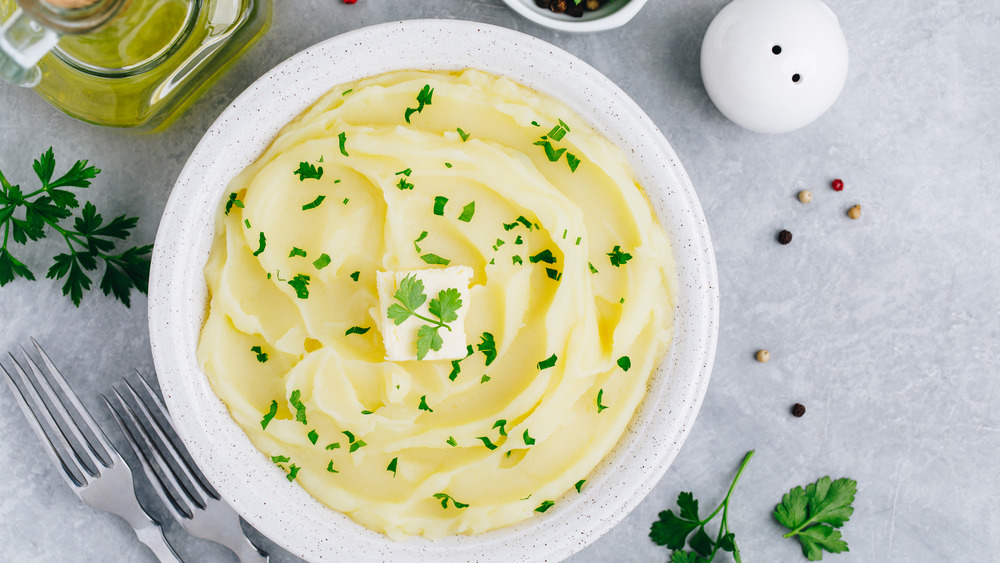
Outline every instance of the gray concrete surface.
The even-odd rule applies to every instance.
[[[692,490],[705,506],[719,502],[744,452],[757,450],[734,496],[730,524],[747,562],[804,561],[795,542],[785,539],[770,513],[785,491],[827,475],[852,477],[860,483],[854,515],[843,530],[851,552],[824,558],[830,561],[1000,561],[1000,411],[1000,197],[1000,71],[1000,3],[993,1],[888,0],[880,2],[828,1],[841,20],[850,49],[851,67],[844,93],[827,115],[801,131],[778,136],[749,133],[728,122],[711,104],[701,83],[698,59],[702,34],[725,0],[653,0],[622,30],[582,36],[547,31],[517,16],[499,0],[360,1],[348,6],[337,0],[277,0],[271,31],[168,131],[149,137],[102,129],[71,120],[28,91],[0,84],[0,168],[12,181],[29,183],[31,160],[52,144],[60,161],[87,157],[103,170],[89,196],[107,216],[125,213],[142,217],[134,240],[152,243],[161,209],[188,154],[224,106],[268,68],[317,41],[358,27],[391,20],[430,17],[467,19],[510,27],[554,43],[594,65],[630,94],[661,128],[681,158],[699,194],[715,241],[722,294],[722,322],[715,371],[702,410],[681,453],[649,497],[614,529],[571,559],[575,562],[668,560],[668,551],[648,541],[649,526],[681,491]],[[84,506],[62,482],[5,389],[0,390],[0,561],[153,561],[122,521]],[[144,297],[138,297],[130,310],[92,290],[78,310],[61,294],[57,283],[42,279],[0,288],[0,350],[13,350],[32,334],[43,342],[102,421],[111,423],[97,396],[131,368],[152,372]],[[188,537],[174,524],[167,534],[189,561],[235,561],[222,547]],[[62,243],[51,239],[20,254],[41,273]],[[264,540],[276,563],[298,558]],[[792,244],[780,247],[773,237],[783,227],[795,233]],[[794,199],[798,189],[812,189],[815,199],[807,206]],[[857,202],[863,206],[863,218],[852,222],[844,213]],[[752,359],[758,347],[772,351],[765,366]],[[788,414],[795,401],[808,407],[802,419]],[[848,186],[838,194],[827,187],[838,176]]]

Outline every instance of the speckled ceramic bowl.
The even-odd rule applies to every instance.
[[[538,6],[535,0],[503,0],[509,7],[523,16],[540,25],[561,31],[574,32],[593,32],[609,30],[620,27],[630,21],[645,4],[647,0],[610,0],[594,11],[585,11],[582,17],[572,17],[562,13],[556,13]]]
[[[707,388],[716,345],[719,301],[713,249],[698,198],[678,159],[656,126],[628,96],[592,67],[552,45],[508,29],[463,21],[420,20],[385,24],[362,29],[324,41],[286,60],[254,83],[223,112],[193,152],[170,195],[157,235],[149,288],[149,318],[153,355],[163,393],[180,435],[204,472],[233,507],[258,530],[296,554],[313,561],[554,561],[569,556],[608,531],[642,500],[664,473],[688,435]],[[622,440],[589,478],[583,494],[568,495],[546,513],[516,525],[475,536],[456,536],[434,541],[417,538],[398,543],[358,525],[344,515],[320,504],[301,488],[279,476],[268,459],[257,451],[210,387],[196,360],[196,347],[206,311],[207,288],[202,273],[213,237],[214,215],[230,179],[259,156],[282,127],[332,87],[362,77],[400,69],[458,69],[470,67],[505,76],[561,99],[599,131],[623,148],[673,244],[680,284],[675,317],[676,332],[671,350],[651,380],[647,394]]]

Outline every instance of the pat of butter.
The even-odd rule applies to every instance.
[[[391,305],[397,302],[394,296],[404,278],[413,274],[423,285],[427,299],[415,310],[418,314],[431,319],[437,318],[429,312],[428,306],[432,299],[436,299],[441,291],[452,288],[459,290],[462,305],[457,312],[458,318],[446,324],[452,329],[441,328],[438,332],[443,342],[440,350],[430,350],[422,360],[452,360],[465,358],[467,354],[467,343],[464,321],[470,305],[469,284],[474,271],[468,266],[453,266],[441,269],[377,272],[376,276],[380,305],[380,316],[386,360],[395,361],[416,360],[418,332],[421,326],[428,325],[427,321],[411,316],[398,326],[386,313]]]

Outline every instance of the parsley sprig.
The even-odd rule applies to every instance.
[[[732,553],[736,563],[741,563],[741,559],[734,535],[728,528],[728,513],[730,498],[744,469],[755,452],[750,451],[746,455],[738,470],[722,503],[707,518],[701,519],[698,512],[698,502],[691,492],[680,492],[677,501],[679,515],[670,510],[664,511],[659,514],[660,519],[651,526],[650,537],[654,543],[665,546],[673,551],[671,563],[708,563],[712,561],[719,549]],[[714,540],[705,532],[705,526],[722,511],[722,515],[718,534]],[[685,544],[689,545],[691,551],[684,550]],[[695,532],[693,536],[688,540],[690,533]]]
[[[98,270],[98,260],[104,263],[105,269],[99,285],[105,295],[112,295],[129,308],[132,288],[147,294],[152,245],[136,246],[115,254],[116,240],[125,240],[137,224],[138,218],[121,215],[107,222],[92,203],[86,202],[70,228],[60,223],[71,217],[80,204],[75,194],[65,188],[88,188],[100,170],[83,160],[76,161],[66,173],[54,180],[55,161],[51,147],[33,162],[33,169],[41,184],[39,189],[26,193],[16,184],[11,185],[0,171],[0,228],[3,232],[0,250],[0,287],[19,277],[35,281],[34,273],[24,263],[13,256],[8,247],[11,240],[22,245],[45,238],[47,226],[61,235],[68,247],[68,253],[57,254],[45,277],[51,279],[66,279],[62,289],[78,307],[85,291],[91,289],[92,281],[87,272]],[[15,216],[19,208],[24,210],[23,219]]]
[[[403,278],[393,298],[398,302],[391,305],[387,310],[387,315],[398,327],[411,316],[430,324],[423,325],[418,329],[417,348],[417,359],[422,360],[431,349],[437,351],[442,348],[443,340],[439,333],[441,328],[452,330],[448,323],[457,320],[459,310],[462,306],[461,294],[457,288],[442,289],[436,298],[430,300],[427,311],[437,319],[419,314],[415,311],[427,301],[423,283],[414,273]]]
[[[794,488],[783,496],[781,504],[777,505],[774,512],[775,519],[784,526],[792,530],[782,536],[786,538],[797,536],[801,543],[803,554],[811,561],[822,560],[824,550],[834,554],[848,551],[848,546],[837,529],[847,522],[854,510],[852,506],[856,492],[857,482],[851,479],[843,478],[833,481],[827,476],[807,486]]]

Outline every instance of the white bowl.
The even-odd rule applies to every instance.
[[[708,384],[716,346],[719,296],[712,243],[696,194],[677,157],[656,126],[628,96],[591,66],[546,42],[503,28],[463,21],[415,20],[367,27],[326,40],[286,60],[254,83],[223,112],[199,143],[179,176],[162,217],[154,250],[149,289],[149,321],[153,355],[163,395],[182,439],[208,478],[240,514],[258,530],[297,555],[313,561],[421,561],[432,560],[498,562],[564,559],[618,524],[656,484],[678,452],[696,416]],[[471,67],[507,77],[561,99],[600,132],[624,149],[673,245],[679,278],[673,347],[651,379],[648,392],[619,444],[590,476],[583,494],[569,496],[542,516],[478,536],[456,536],[434,541],[419,538],[398,542],[364,528],[312,498],[304,489],[276,476],[271,463],[251,443],[212,390],[196,359],[196,348],[206,311],[207,289],[202,272],[213,239],[214,217],[230,179],[264,152],[280,128],[335,85],[398,69],[459,69]]]
[[[610,30],[621,26],[631,20],[645,4],[647,0],[613,0],[594,11],[585,11],[583,16],[578,18],[562,14],[558,14],[546,9],[538,7],[534,0],[503,0],[509,7],[523,16],[540,25],[561,31],[576,32],[592,32]]]

